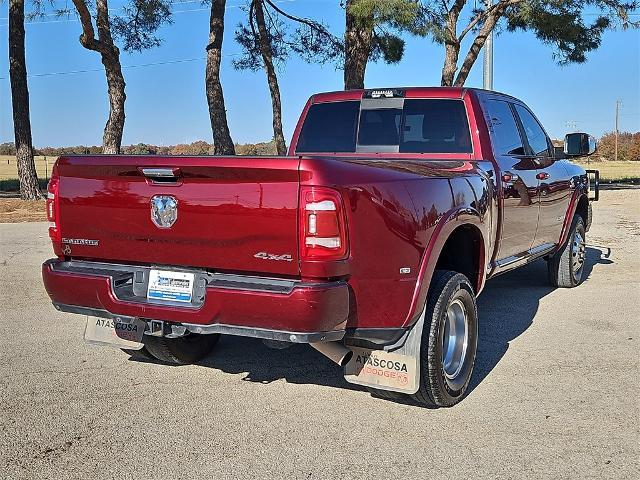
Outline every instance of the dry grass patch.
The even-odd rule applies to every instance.
[[[15,156],[4,155],[0,155],[0,180],[14,179],[17,178],[17,162]],[[43,179],[49,178],[51,170],[57,158],[58,157],[50,157],[36,156],[34,159],[38,178]]]
[[[602,181],[627,181],[640,179],[640,161],[614,161],[592,162],[581,161],[576,163],[587,169],[595,169],[600,171],[600,177]]]
[[[0,223],[12,223],[33,222],[46,221],[45,206],[44,200],[27,201],[18,199],[8,198],[2,198],[0,201]]]

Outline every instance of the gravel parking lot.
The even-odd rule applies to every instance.
[[[306,345],[278,351],[266,349],[259,340],[223,337],[214,356],[195,366],[173,367],[134,361],[118,350],[86,345],[82,339],[84,322],[81,317],[57,312],[50,304],[40,280],[40,263],[52,255],[44,223],[0,225],[0,478],[175,478],[534,478],[640,478],[640,414],[639,410],[640,336],[640,190],[603,191],[601,201],[594,205],[594,225],[588,236],[588,279],[573,291],[548,288],[543,260],[491,281],[480,298],[480,350],[471,392],[461,404],[451,409],[430,410],[374,398],[364,390],[345,383],[338,368]]]

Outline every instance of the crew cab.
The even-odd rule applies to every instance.
[[[313,95],[304,107],[286,157],[201,156],[197,157],[98,155],[59,157],[48,187],[47,212],[55,257],[42,264],[43,283],[56,309],[86,316],[86,341],[117,346],[130,354],[175,364],[193,363],[212,353],[221,334],[259,337],[272,347],[306,342],[345,368],[345,379],[389,396],[410,396],[425,407],[450,406],[460,401],[468,387],[476,355],[478,327],[476,300],[488,279],[543,257],[547,261],[550,283],[555,287],[576,287],[584,278],[585,240],[591,221],[590,178],[585,170],[565,158],[593,154],[596,142],[585,133],[572,133],[565,138],[564,152],[558,154],[537,118],[521,100],[499,93],[468,88],[422,88],[339,91]]]

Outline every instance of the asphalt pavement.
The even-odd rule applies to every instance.
[[[480,335],[477,365],[468,398],[454,408],[431,410],[372,397],[367,391],[345,382],[339,369],[312,348],[301,344],[284,350],[269,350],[258,340],[224,336],[214,354],[196,366],[173,367],[131,360],[119,350],[88,345],[83,342],[84,319],[54,310],[41,284],[40,264],[52,255],[45,223],[0,224],[0,478],[105,479],[337,478],[341,479],[564,478],[640,478],[640,346],[640,190],[605,191],[594,208],[594,225],[588,235],[587,280],[575,290],[553,289],[547,285],[543,260],[489,282],[479,299]]]

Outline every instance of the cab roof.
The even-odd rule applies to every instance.
[[[498,92],[474,88],[460,87],[386,87],[382,88],[345,90],[340,91],[326,92],[314,94],[311,99],[312,103],[321,103],[338,101],[359,100],[366,96],[379,95],[372,98],[386,98],[390,96],[409,98],[441,98],[462,99],[470,91],[482,94],[488,94],[513,98],[508,95]]]

